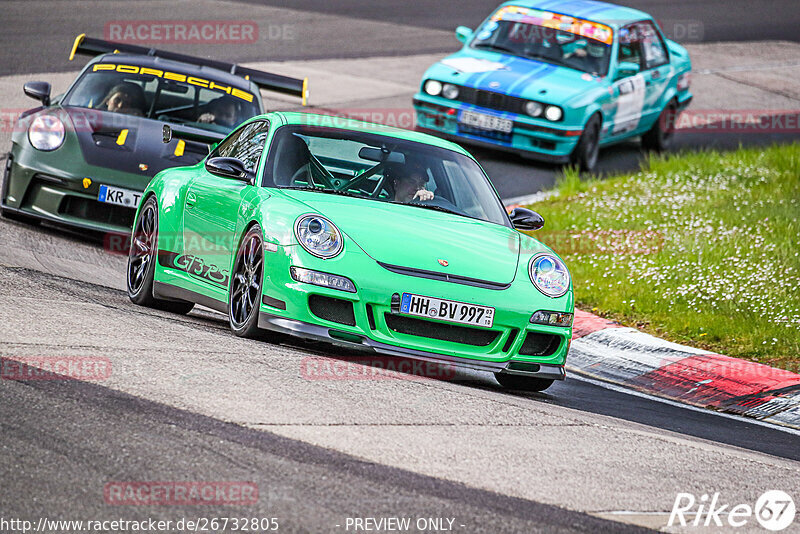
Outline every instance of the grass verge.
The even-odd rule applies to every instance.
[[[529,206],[544,216],[546,228],[532,235],[554,248],[567,262],[574,279],[577,306],[671,340],[800,372],[800,144],[722,153],[710,151],[651,158],[648,170],[603,180],[581,181],[573,170],[567,170],[556,187],[557,195]]]

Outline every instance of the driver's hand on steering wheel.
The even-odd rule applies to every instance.
[[[432,200],[435,196],[433,192],[425,189],[421,189],[417,191],[412,199],[413,200],[425,201]]]

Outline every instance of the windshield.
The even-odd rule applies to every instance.
[[[65,100],[63,105],[101,110],[183,124],[187,124],[224,133],[228,133],[241,122],[259,113],[255,94],[209,80],[184,74],[131,65],[108,63],[96,63],[86,70],[73,87]]]
[[[510,224],[502,204],[479,165],[471,158],[450,150],[382,135],[334,128],[296,125],[280,127],[274,136],[265,170],[264,185],[317,191],[323,193],[352,196],[374,201],[409,205],[417,208],[438,210],[507,226]]]
[[[579,19],[542,10],[511,6],[505,6],[499,10],[482,26],[478,29],[470,46],[475,49],[487,49],[531,59],[539,60],[602,76],[607,75],[613,34],[611,28],[603,24]]]

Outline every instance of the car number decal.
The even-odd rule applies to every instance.
[[[645,99],[645,82],[644,77],[640,74],[623,79],[615,83],[620,93],[617,99],[617,108],[614,120],[613,134],[617,134],[633,130],[637,127],[641,118]]]

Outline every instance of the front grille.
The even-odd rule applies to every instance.
[[[387,326],[391,330],[399,333],[475,346],[487,346],[491,344],[497,339],[499,332],[491,330],[485,330],[429,321],[396,314],[386,313],[385,317]]]
[[[519,354],[533,356],[547,356],[551,355],[557,351],[561,342],[561,336],[541,333],[529,332],[522,346],[519,351]]]
[[[135,209],[104,203],[75,196],[67,195],[62,201],[58,210],[60,214],[78,218],[94,222],[129,228],[133,226],[135,214]]]
[[[490,109],[515,113],[520,114],[524,114],[527,100],[497,92],[459,86],[459,95],[456,100],[467,103]]]
[[[502,352],[508,352],[516,338],[519,331],[518,329],[512,329],[509,333],[508,337],[502,349]]]
[[[350,326],[355,326],[356,324],[352,302],[346,300],[314,294],[309,297],[309,309],[313,314],[321,319]]]

